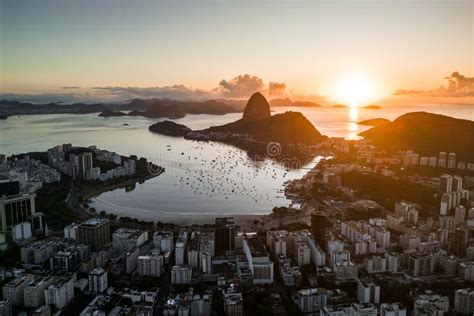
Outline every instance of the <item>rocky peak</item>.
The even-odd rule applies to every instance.
[[[257,92],[252,95],[248,101],[243,114],[243,119],[259,119],[266,118],[271,116],[270,107],[269,103],[261,93]]]

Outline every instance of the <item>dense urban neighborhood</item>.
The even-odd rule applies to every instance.
[[[100,187],[109,182],[128,181],[138,174],[137,157],[126,157],[94,147],[82,148],[66,144],[55,147],[42,154],[34,153],[3,158],[0,167],[2,255],[0,275],[2,282],[3,299],[0,303],[1,314],[49,315],[58,313],[88,315],[243,315],[262,314],[291,315],[441,315],[445,313],[472,314],[474,310],[474,209],[470,197],[474,182],[473,163],[457,162],[455,153],[440,153],[438,157],[421,157],[413,151],[390,153],[380,150],[363,141],[349,141],[333,138],[319,145],[320,150],[333,153],[302,178],[286,183],[285,194],[293,201],[289,207],[278,208],[254,221],[238,223],[233,217],[216,217],[212,224],[186,226],[121,218],[89,207],[80,187]],[[69,213],[70,222],[56,221],[49,216],[41,197],[43,190],[66,179],[70,185],[60,213]],[[76,202],[68,201],[77,193]]]

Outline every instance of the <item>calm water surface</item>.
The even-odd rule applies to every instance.
[[[290,204],[282,194],[283,182],[301,177],[321,158],[317,157],[302,169],[289,171],[269,160],[263,161],[255,161],[242,150],[227,145],[192,141],[149,133],[148,126],[160,120],[137,117],[124,117],[102,118],[96,114],[80,115],[58,114],[60,115],[38,115],[11,117],[4,121],[0,121],[0,153],[11,154],[33,151],[43,151],[57,144],[68,143],[78,146],[96,145],[100,148],[111,150],[123,155],[137,154],[167,168],[165,173],[142,184],[137,184],[135,189],[130,192],[120,189],[105,193],[94,199],[92,205],[99,210],[105,210],[116,214],[156,220],[165,220],[179,216],[200,216],[221,214],[262,214],[270,212],[273,207]],[[393,119],[406,112],[426,110],[427,106],[421,107],[387,107],[381,110],[363,110],[324,108],[277,108],[274,113],[283,112],[287,110],[300,111],[325,135],[355,139],[359,133],[369,128],[355,124],[357,121],[378,117]],[[205,115],[189,115],[175,122],[197,129],[228,123],[240,118],[240,112],[221,116]],[[466,119],[474,120],[474,107],[470,106],[431,106],[429,111]]]

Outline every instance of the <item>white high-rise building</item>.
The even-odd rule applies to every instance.
[[[78,224],[73,223],[69,225],[65,227],[64,226],[63,232],[64,230],[64,238],[67,239],[71,239],[76,240],[77,236],[77,232]]]
[[[274,279],[274,267],[273,263],[270,259],[260,238],[255,234],[245,234],[243,242],[243,249],[246,256],[247,261],[249,268],[252,273],[253,277],[253,284],[272,284]]]
[[[448,157],[448,161],[447,166],[448,168],[452,169],[456,168],[456,153],[449,153]]]
[[[463,178],[460,176],[457,175],[452,177],[451,186],[451,191],[458,192],[462,191],[463,189]]]
[[[323,288],[311,288],[309,289],[305,289],[299,290],[293,298],[294,302],[303,313],[318,313],[322,308],[326,307],[328,300],[330,296],[328,292]]]
[[[455,212],[455,225],[457,225],[465,222],[466,220],[467,215],[467,211],[465,207],[461,205],[460,205],[456,207]]]
[[[159,277],[162,275],[164,262],[164,257],[157,251],[151,251],[148,255],[144,256],[138,256],[138,275],[142,276],[146,276]]]
[[[280,230],[282,231],[268,231],[267,234],[267,245],[270,249],[271,252],[276,256],[281,254],[285,257],[287,257],[287,249],[288,235],[288,231],[284,230]]]
[[[172,267],[171,272],[171,283],[174,284],[191,284],[192,280],[192,268],[188,266],[178,266],[176,265]]]
[[[94,269],[89,273],[89,291],[96,293],[102,293],[108,288],[108,284],[107,273],[103,268],[99,267]]]
[[[28,274],[23,276],[16,278],[6,283],[3,287],[3,298],[11,300],[12,306],[24,306],[24,290],[27,285],[34,280],[34,276],[32,274]]]
[[[201,236],[201,232],[192,232],[189,240],[187,252],[187,264],[193,268],[197,268],[199,265],[199,248]]]
[[[364,280],[358,279],[358,299],[360,303],[370,303],[379,304],[380,302],[380,285],[368,280]]]
[[[369,273],[382,273],[387,271],[387,260],[386,255],[373,255],[365,257],[364,261],[365,265],[365,270]]]
[[[86,180],[90,180],[92,175],[91,176],[91,171],[93,167],[93,157],[91,152],[85,152],[87,153],[82,153],[79,157],[79,174],[82,179]]]
[[[175,264],[178,265],[184,265],[185,263],[185,256],[187,248],[187,232],[182,232],[178,237],[175,248]]]
[[[380,306],[380,316],[406,316],[407,314],[407,309],[400,303],[382,303]]]
[[[414,316],[435,315],[442,315],[449,311],[449,298],[446,296],[442,296],[435,294],[424,294],[418,296],[414,303]]]
[[[119,228],[114,232],[112,236],[113,244],[113,248],[118,250],[125,251],[129,251],[135,247],[141,247],[148,239],[148,231],[143,231],[136,229],[123,228]]]
[[[450,175],[446,174],[440,176],[439,190],[440,194],[446,193],[450,193],[451,192],[452,184],[452,178]]]
[[[156,248],[160,248],[162,252],[172,252],[174,248],[173,239],[173,232],[169,231],[158,231],[153,234],[153,246]]]
[[[200,240],[199,247],[199,267],[201,271],[206,274],[212,274],[212,257],[214,257],[214,238],[213,234],[207,233],[203,233]]]
[[[352,303],[351,306],[351,310],[349,315],[354,316],[377,316],[378,312],[377,308],[374,304],[370,303]]]
[[[446,168],[447,162],[447,153],[445,152],[440,152],[438,162],[438,167],[445,168]]]
[[[459,289],[455,291],[455,296],[454,309],[456,313],[464,315],[473,315],[474,313],[474,289],[470,288],[466,288],[464,289]]]
[[[57,309],[61,309],[65,307],[74,297],[74,286],[75,278],[68,276],[63,276],[58,279],[52,284],[45,289],[45,305],[54,305]]]
[[[39,307],[45,303],[45,297],[44,292],[46,288],[54,282],[54,276],[44,276],[46,277],[41,277],[33,281],[27,285],[24,289],[24,307]]]

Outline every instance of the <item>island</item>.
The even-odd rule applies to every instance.
[[[400,116],[392,122],[378,126],[372,128],[359,134],[361,136],[370,141],[376,146],[394,151],[399,150],[412,150],[421,155],[438,156],[440,152],[454,152],[459,160],[474,161],[474,122],[469,120],[459,119],[443,115],[425,112],[412,112]]]
[[[341,104],[336,104],[331,107],[333,108],[348,108],[348,106]]]
[[[184,125],[175,123],[175,122],[170,121],[166,120],[166,121],[159,122],[154,124],[149,127],[149,131],[169,136],[180,136],[180,137],[185,135],[192,131],[192,130]]]
[[[375,119],[370,119],[361,121],[356,124],[368,126],[374,126],[372,127],[378,126],[392,122],[390,120],[383,118],[373,118]]]
[[[321,105],[313,102],[307,101],[293,101],[288,98],[281,98],[277,99],[274,99],[269,102],[270,106],[273,107],[286,107],[284,106],[291,107],[321,107]]]
[[[127,114],[119,111],[113,111],[109,109],[107,109],[105,110],[99,114],[99,117],[114,117],[127,116]]]
[[[363,109],[376,110],[381,109],[381,107],[377,105],[375,105],[371,104],[373,105],[368,105],[363,107]]]

